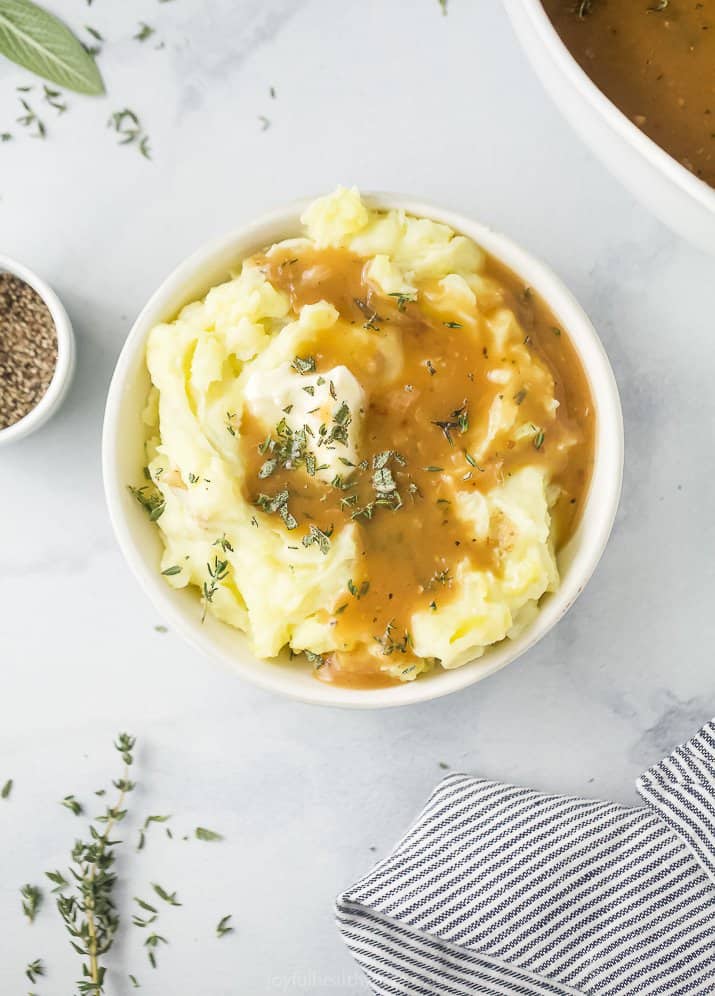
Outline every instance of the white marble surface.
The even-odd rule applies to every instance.
[[[34,438],[0,452],[0,781],[13,776],[16,788],[0,810],[0,992],[21,994],[26,961],[42,955],[50,973],[35,989],[42,996],[68,996],[76,962],[49,902],[32,928],[20,916],[18,887],[63,863],[79,824],[57,801],[70,791],[85,799],[113,772],[111,737],[125,727],[139,736],[135,815],[170,812],[178,835],[200,823],[225,833],[223,844],[171,841],[155,830],[143,853],[120,863],[124,896],[147,895],[148,880],[177,889],[184,906],[162,914],[161,932],[170,940],[154,973],[141,950],[141,931],[131,927],[114,952],[108,992],[128,994],[127,972],[136,974],[147,993],[175,996],[365,991],[332,923],[332,898],[395,841],[440,776],[439,763],[489,776],[632,801],[635,775],[715,712],[714,518],[713,262],[681,242],[633,202],[573,136],[532,77],[497,0],[452,0],[445,19],[435,0],[157,0],[46,0],[74,25],[93,24],[109,39],[100,60],[110,95],[100,101],[70,97],[71,111],[56,121],[48,109],[45,143],[20,136],[0,147],[0,249],[34,267],[58,289],[75,323],[79,348],[77,380],[61,413]],[[516,665],[456,696],[414,708],[370,714],[323,710],[274,698],[212,668],[172,635],[154,631],[161,622],[122,562],[105,513],[100,476],[100,426],[109,376],[132,318],[168,269],[199,244],[281,201],[330,189],[339,182],[401,191],[458,209],[503,230],[551,263],[581,299],[604,339],[621,387],[628,437],[623,503],[609,548],[585,595],[551,635]],[[151,135],[153,161],[117,145],[105,125],[110,110],[136,108]],[[28,75],[0,60],[0,132],[17,116],[15,87]],[[163,50],[131,40],[140,19],[154,25]],[[213,926],[231,911],[237,933],[217,942]]]

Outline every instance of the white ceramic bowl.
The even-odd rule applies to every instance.
[[[581,137],[628,190],[674,231],[706,251],[715,254],[715,191],[679,163],[649,138],[601,92],[582,69],[563,43],[546,15],[540,0],[503,0],[524,51],[546,90]]]
[[[138,316],[118,360],[107,400],[103,438],[103,474],[109,511],[121,550],[162,617],[195,647],[260,686],[312,703],[363,708],[389,707],[431,699],[464,688],[508,664],[537,642],[565,613],[583,589],[600,558],[612,526],[620,494],[623,453],[623,428],[617,387],[606,354],[590,322],[572,295],[549,269],[505,238],[466,218],[400,196],[382,194],[365,198],[374,207],[399,207],[412,214],[436,219],[471,237],[517,272],[549,302],[560,325],[569,332],[589,379],[597,411],[595,468],[582,520],[570,543],[558,555],[562,581],[559,591],[545,598],[535,622],[516,640],[505,640],[480,659],[453,671],[437,669],[410,684],[371,690],[345,689],[317,681],[302,659],[273,663],[254,658],[243,635],[209,615],[202,626],[197,591],[171,589],[158,572],[162,547],[158,531],[126,487],[142,480],[144,429],[141,416],[149,387],[144,355],[147,334],[156,323],[172,319],[183,305],[203,295],[212,286],[224,280],[244,257],[273,242],[299,234],[299,218],[308,200],[277,211],[197,251],[166,279]]]
[[[47,305],[54,323],[57,339],[57,362],[53,376],[46,392],[37,405],[20,420],[0,430],[0,447],[25,437],[39,428],[56,412],[64,399],[74,372],[75,362],[75,344],[71,322],[60,300],[48,284],[28,268],[13,259],[0,255],[0,272],[11,273],[32,287]]]

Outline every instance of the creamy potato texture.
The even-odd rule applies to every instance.
[[[208,613],[246,633],[257,656],[269,659],[286,649],[307,656],[320,679],[361,686],[413,679],[430,667],[457,668],[530,622],[541,597],[559,585],[555,549],[569,536],[583,501],[592,459],[592,411],[586,383],[568,338],[531,291],[468,239],[431,220],[369,209],[356,190],[340,189],[307,208],[301,236],[274,245],[243,261],[237,274],[149,334],[146,359],[153,386],[146,410],[148,483],[134,492],[153,514],[165,545],[161,568],[170,586],[197,588],[197,613]]]

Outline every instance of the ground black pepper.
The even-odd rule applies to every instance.
[[[33,409],[45,394],[52,378],[57,362],[57,338],[53,319],[45,303],[32,287],[12,274],[0,272],[0,429],[8,427],[21,419]]]

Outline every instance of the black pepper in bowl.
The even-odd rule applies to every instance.
[[[13,274],[0,271],[0,430],[15,424],[32,410],[44,396],[52,379],[57,363],[57,337],[54,323],[47,305],[31,286]]]

